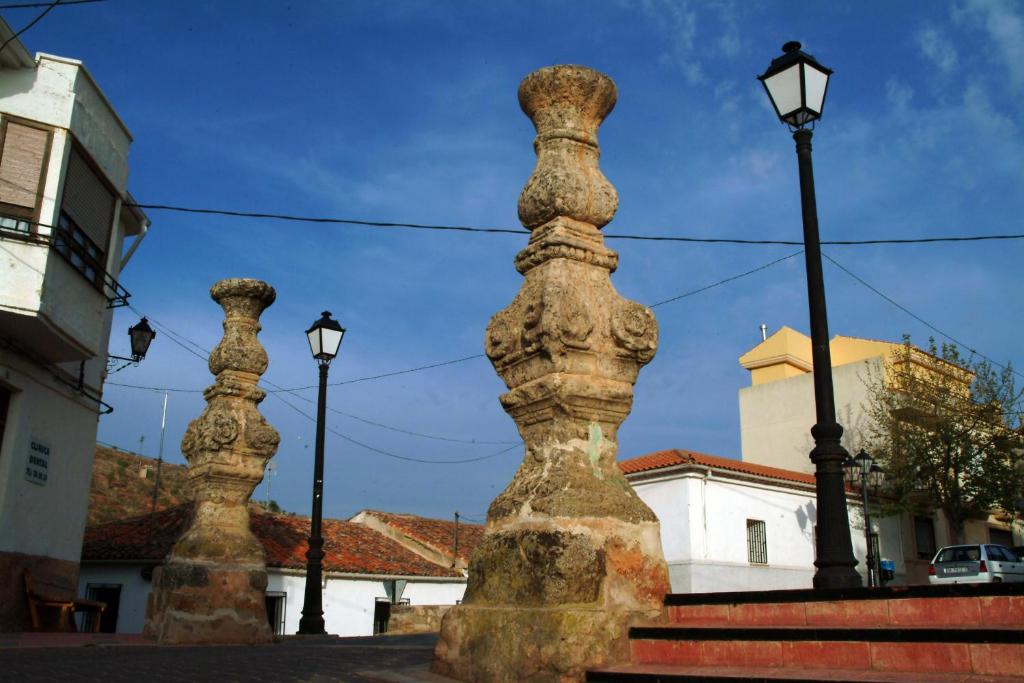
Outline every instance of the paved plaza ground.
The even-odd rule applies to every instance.
[[[219,683],[325,683],[341,681],[389,683],[445,682],[451,680],[428,673],[437,634],[422,635],[351,638],[289,639],[275,644],[256,646],[155,646],[124,638],[52,639],[48,642],[25,637],[0,638],[0,681],[7,683],[67,681],[102,681],[106,683],[158,683],[184,681],[207,681]]]

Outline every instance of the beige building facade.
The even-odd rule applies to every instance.
[[[749,463],[813,474],[815,468],[808,455],[814,445],[809,429],[816,423],[810,337],[788,327],[782,327],[739,358],[739,364],[750,372],[751,384],[739,390],[742,461]],[[870,425],[867,407],[870,381],[885,377],[887,362],[904,362],[901,343],[837,335],[829,341],[837,420],[844,428],[843,445],[853,455],[863,446]],[[903,514],[899,520],[886,520],[881,529],[882,536],[895,534],[896,538],[882,538],[883,548],[900,548],[901,557],[893,558],[903,568],[907,583],[926,583],[929,563],[937,548],[950,543],[951,533],[941,512],[927,515]],[[1001,513],[984,520],[970,520],[964,528],[967,542],[1018,545],[1024,543],[1022,521]],[[965,372],[915,348],[908,359],[920,371]],[[964,387],[969,386],[970,376],[964,374]]]

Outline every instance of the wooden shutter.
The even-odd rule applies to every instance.
[[[0,153],[0,202],[27,210],[24,215],[33,217],[42,189],[42,182],[44,178],[44,164],[48,156],[50,134],[48,130],[38,128],[7,120],[4,127],[3,147]]]
[[[102,252],[106,253],[114,214],[115,196],[108,186],[76,148],[72,147],[67,169],[61,210],[66,213],[72,220]]]

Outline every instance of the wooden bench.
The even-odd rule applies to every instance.
[[[74,619],[75,612],[81,612],[91,615],[92,632],[98,632],[101,616],[106,607],[106,603],[97,601],[76,598],[77,587],[65,578],[56,576],[34,576],[27,569],[24,573],[25,587],[33,631],[42,630],[41,609],[57,610],[57,630],[77,631]]]

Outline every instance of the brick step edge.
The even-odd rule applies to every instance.
[[[758,667],[695,667],[652,665],[622,665],[587,671],[585,681],[595,683],[625,682],[656,683],[733,681],[773,683],[806,683],[810,681],[821,681],[855,683],[1024,683],[1024,677],[995,676],[970,674],[914,673],[853,670]]]
[[[874,628],[858,627],[770,626],[757,627],[664,625],[666,626],[634,626],[629,629],[630,640],[735,641],[788,641],[931,643],[975,643],[1024,644],[1024,630],[1012,627],[1000,628],[967,627],[957,628],[907,627],[882,627]]]
[[[847,601],[896,600],[918,598],[980,597],[987,596],[1024,596],[1024,583],[992,583],[988,584],[959,584],[823,589],[795,589],[756,591],[735,591],[704,593],[669,593],[664,600],[665,607],[699,605],[832,602]]]

